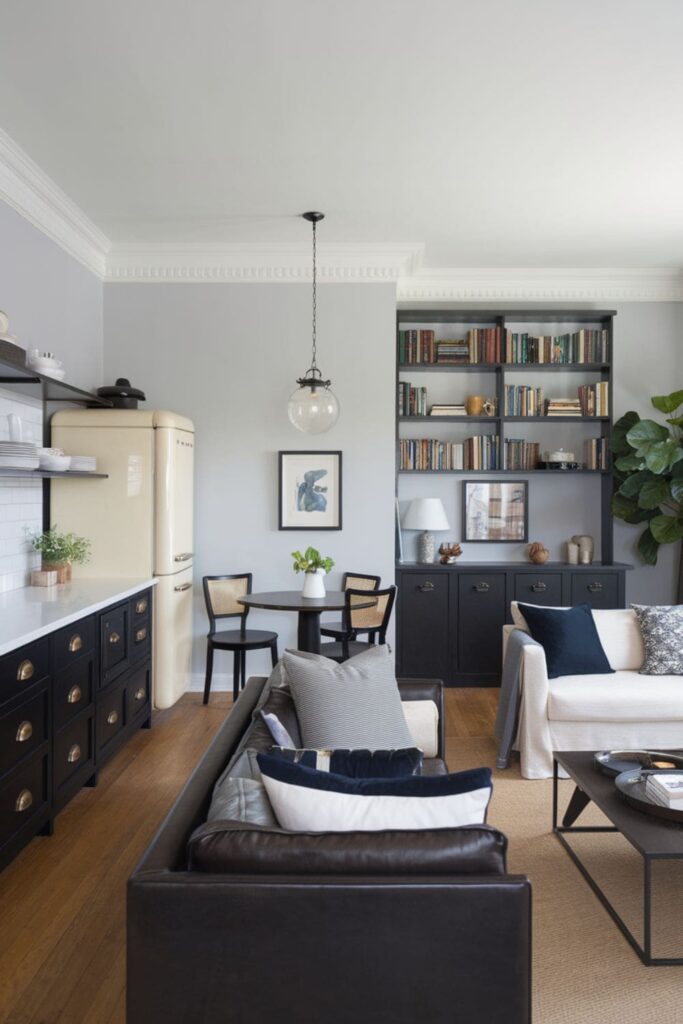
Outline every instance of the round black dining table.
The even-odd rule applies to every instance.
[[[271,592],[246,594],[238,599],[239,603],[249,608],[259,608],[278,611],[294,611],[298,613],[298,649],[312,653],[320,653],[321,645],[321,626],[320,617],[323,612],[344,611],[346,596],[343,591],[328,591],[323,598],[314,599],[304,598],[300,591]],[[369,594],[367,600],[356,598],[353,605],[354,609],[367,608],[376,604],[376,599]]]

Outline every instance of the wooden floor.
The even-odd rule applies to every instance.
[[[125,1020],[125,889],[128,876],[186,779],[230,709],[231,697],[218,693],[205,708],[198,693],[186,695],[175,707],[155,714],[153,730],[140,732],[101,773],[97,790],[84,789],[59,816],[53,837],[37,837],[0,876],[0,1023],[11,1024],[122,1024]],[[461,740],[491,737],[498,693],[497,689],[451,689],[446,691],[446,726],[449,751]]]

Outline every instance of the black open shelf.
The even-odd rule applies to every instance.
[[[11,478],[15,477],[39,479],[56,479],[85,478],[104,479],[108,479],[108,474],[84,471],[57,471],[18,469],[14,469],[7,467],[0,467],[0,477],[5,478]]]

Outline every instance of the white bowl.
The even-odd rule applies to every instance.
[[[71,457],[63,455],[39,455],[40,468],[47,471],[63,472],[69,470],[71,463]]]

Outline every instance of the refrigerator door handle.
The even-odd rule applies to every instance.
[[[177,554],[173,557],[175,562],[182,562],[189,561],[193,556],[193,552],[184,552],[186,553]]]
[[[192,588],[192,583],[187,582],[183,584],[177,585],[173,588],[175,592],[183,592],[188,590]]]

